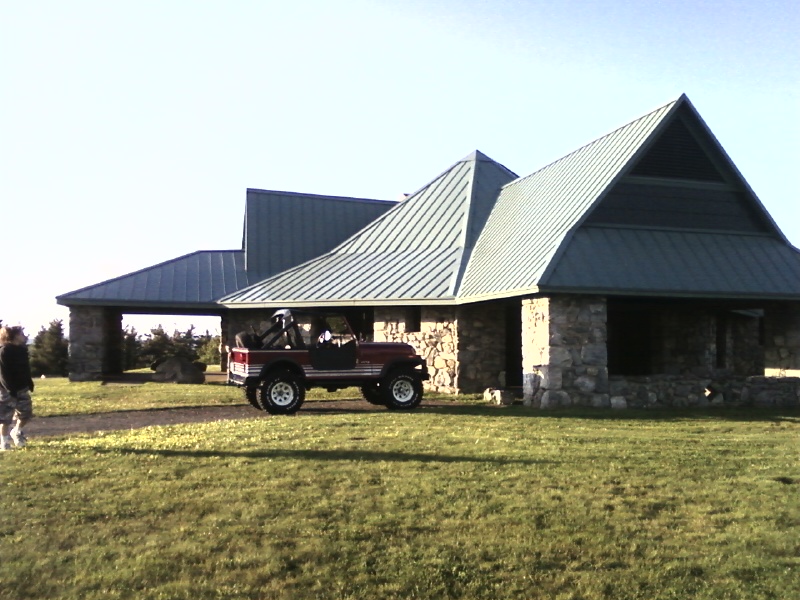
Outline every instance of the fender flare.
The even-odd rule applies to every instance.
[[[406,369],[417,372],[419,372],[423,381],[430,378],[425,361],[420,357],[412,359],[410,358],[404,358],[393,361],[384,365],[381,371],[380,378],[384,378],[392,371],[398,369]],[[422,368],[418,371],[417,367],[421,367]]]
[[[299,381],[304,385],[306,380],[305,373],[302,367],[296,362],[283,358],[278,358],[264,364],[260,372],[258,378],[259,382],[264,381],[268,372],[279,369],[286,370],[297,376]]]

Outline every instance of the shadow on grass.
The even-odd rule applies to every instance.
[[[267,449],[250,451],[172,449],[110,448],[97,448],[96,451],[101,454],[114,454],[193,458],[238,458],[304,460],[321,461],[372,462],[410,462],[433,463],[479,463],[497,465],[526,465],[557,464],[558,461],[542,460],[497,458],[466,456],[451,456],[435,454],[393,452],[362,450]]]
[[[549,419],[581,419],[619,421],[637,420],[642,421],[726,420],[748,422],[762,421],[771,422],[786,422],[800,424],[800,407],[737,407],[629,409],[617,410],[606,408],[591,408],[585,407],[542,409],[529,407],[518,404],[507,406],[481,405],[425,406],[423,402],[420,411],[428,414],[455,415]]]

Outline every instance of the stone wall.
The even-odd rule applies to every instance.
[[[505,317],[503,305],[499,303],[482,303],[455,307],[380,307],[375,309],[375,341],[408,343],[425,359],[430,377],[425,388],[442,393],[478,393],[487,388],[501,385],[505,366]],[[418,322],[414,311],[419,311],[419,331],[408,330],[409,324]]]
[[[765,374],[778,376],[789,375],[796,376],[800,375],[800,303],[770,304],[765,310],[764,325],[764,339],[765,347],[764,351],[765,369]]]
[[[456,307],[457,327],[458,336],[457,355],[458,366],[456,386],[460,393],[481,393],[488,387],[505,387],[505,362],[506,358],[505,347],[506,342],[505,305],[499,302],[462,305]]]
[[[558,406],[581,405],[605,406],[610,405],[608,389],[607,325],[606,302],[601,296],[561,296],[526,299],[522,301],[523,392],[524,402],[529,405],[545,408]]]
[[[661,346],[653,351],[652,372],[679,375],[693,374],[700,377],[713,369],[716,361],[716,323],[714,314],[708,311],[695,310],[689,311],[660,308],[657,314],[657,335],[653,335],[655,343]]]
[[[723,377],[718,379],[685,377],[670,375],[659,375],[646,377],[631,377],[611,376],[609,384],[609,406],[616,409],[629,408],[674,408],[720,406],[789,407],[800,407],[800,377],[782,378],[760,376],[742,377]]]
[[[102,375],[121,372],[122,315],[119,311],[102,307],[71,307],[69,326],[69,380],[74,381],[98,380]]]
[[[457,339],[455,312],[453,307],[375,307],[374,312],[374,339],[378,342],[401,342],[410,344],[420,356],[425,359],[430,378],[425,385],[427,389],[445,393],[457,393],[457,359],[456,355]],[[419,311],[419,331],[410,330],[409,325],[417,321],[415,311]]]

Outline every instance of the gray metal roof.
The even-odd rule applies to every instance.
[[[477,243],[459,293],[462,299],[480,299],[537,292],[540,280],[568,235],[617,177],[674,106],[673,102],[593,142],[528,176],[517,180],[504,187],[493,212]]]
[[[412,301],[423,302],[452,301],[463,271],[463,266],[490,212],[502,185],[517,177],[512,172],[476,151],[454,165],[420,190],[329,253],[222,299],[226,306],[252,305],[335,303]]]
[[[682,97],[603,137],[531,175],[505,186],[473,253],[459,296],[461,302],[566,289],[576,292],[690,294],[727,296],[800,297],[800,254],[793,249],[686,97]],[[583,229],[593,213],[642,158],[654,159],[651,150],[678,119],[689,124],[698,137],[693,151],[705,155],[663,166],[663,172],[688,167],[690,180],[717,165],[720,183],[683,181],[693,192],[685,197],[698,203],[694,189],[708,189],[705,205],[717,204],[719,215],[729,215],[728,221],[741,229],[737,233],[701,232],[705,228],[719,228],[720,223],[686,222],[686,230],[665,231],[653,226],[658,219],[667,222],[661,210],[638,219],[651,224],[636,231],[620,229]],[[637,199],[641,206],[650,208],[657,199],[645,195]],[[691,259],[691,269],[682,269],[682,261]],[[716,189],[735,190],[722,197]],[[655,153],[656,160],[666,158],[661,150]],[[747,235],[752,231],[762,231],[763,237]],[[648,253],[634,259],[629,253]],[[758,271],[758,276],[748,277],[748,271]],[[664,182],[663,176],[652,181]]]
[[[248,189],[246,202],[243,243],[247,271],[251,281],[258,281],[319,256],[348,238],[391,209],[397,202],[392,201]]]
[[[508,170],[477,152],[449,169],[416,194],[328,254],[220,300],[227,306],[386,303],[462,303],[560,290],[625,294],[648,293],[800,298],[800,254],[792,248],[685,95],[677,100],[661,107],[528,176],[515,180]],[[639,228],[608,227],[607,220],[621,219]],[[683,201],[680,214],[671,215],[673,196]],[[705,227],[714,231],[702,232],[704,217],[718,217]],[[669,231],[668,223],[679,222],[685,227]],[[631,198],[631,184],[640,186]],[[680,267],[691,258],[692,268]],[[634,260],[630,253],[646,253]],[[636,269],[619,267],[629,262]],[[590,216],[603,205],[594,220]]]
[[[780,299],[797,298],[800,285],[800,251],[773,236],[703,231],[671,230],[650,230],[634,228],[584,227],[576,232],[555,268],[540,285],[542,291],[579,291],[583,293],[669,296]]]
[[[133,309],[220,309],[215,300],[247,285],[249,281],[244,266],[244,252],[240,250],[226,251],[200,251],[177,258],[116,278],[59,296],[56,302],[67,306],[90,305],[127,307]]]
[[[401,203],[248,189],[243,251],[198,253],[59,297],[59,303],[139,306],[209,305],[214,301],[231,308],[285,305],[344,304],[453,304],[555,291],[580,293],[688,295],[727,297],[800,298],[800,253],[790,245],[685,95],[661,107],[522,179],[476,150]],[[201,266],[197,261],[204,254],[215,257],[215,267]]]
[[[161,310],[220,309],[217,300],[267,276],[289,268],[327,251],[393,207],[397,202],[247,189],[242,250],[197,252],[59,296],[57,302],[66,306],[81,305],[116,306],[139,310]]]

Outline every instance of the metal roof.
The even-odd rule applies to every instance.
[[[476,150],[401,203],[248,189],[242,251],[197,253],[59,297],[59,303],[131,306],[212,306],[214,299],[227,308],[352,304],[453,304],[555,291],[579,293],[687,295],[729,297],[800,298],[800,254],[786,239],[685,95],[600,138],[523,179]],[[698,190],[714,185],[716,192],[698,196],[683,194],[679,219],[669,193],[657,199],[642,187],[631,196],[629,186],[644,179],[652,186],[681,177],[697,181],[679,184]],[[698,230],[704,220],[693,215],[718,215],[707,231]]]
[[[800,251],[771,235],[746,235],[713,231],[665,230],[604,227],[582,227],[575,234],[555,269],[541,284],[541,291],[579,291],[583,293],[699,297],[782,299],[797,298],[800,285]]]
[[[220,309],[215,301],[220,297],[246,286],[249,281],[244,266],[244,252],[240,250],[226,251],[200,251],[180,257],[116,278],[56,297],[59,304],[70,306],[84,305],[117,306],[133,309]]]
[[[734,295],[800,297],[800,254],[793,249],[684,94],[680,98],[599,139],[531,175],[505,186],[476,246],[458,295],[461,302],[566,289],[574,292],[690,294],[728,296]],[[619,182],[635,167],[640,158],[654,159],[649,148],[657,148],[656,160],[664,160],[663,147],[656,144],[678,119],[689,124],[698,136],[697,152],[704,152],[709,165],[697,165],[698,157],[682,161],[693,169],[689,178],[716,163],[727,186],[738,191],[734,199],[741,207],[730,205],[724,210],[753,214],[764,237],[752,236],[742,232],[700,232],[704,222],[692,223],[682,230],[666,231],[644,226],[637,231],[621,229],[588,229],[587,220]],[[691,269],[682,268],[683,261],[690,261]],[[747,224],[742,217],[730,222]],[[664,171],[674,170],[676,165],[666,165]],[[689,184],[702,187],[706,182]],[[632,253],[647,253],[633,258]]]
[[[397,202],[392,201],[251,189],[247,189],[243,243],[247,271],[251,281],[258,281],[319,256],[328,251],[360,230],[393,207]]]
[[[336,303],[411,301],[422,302],[452,301],[466,261],[503,184],[514,179],[516,175],[476,150],[380,218],[327,254],[220,300],[226,306],[253,305]]]
[[[57,302],[66,306],[81,305],[116,306],[132,310],[192,310],[220,309],[217,300],[267,276],[292,267],[329,250],[394,206],[396,202],[388,201],[247,189],[242,250],[197,252],[59,296]]]
[[[572,228],[576,226],[621,172],[674,106],[673,102],[589,144],[532,174],[508,184],[503,188],[494,210],[476,245],[459,293],[461,299],[481,299],[537,292],[540,280]]]

